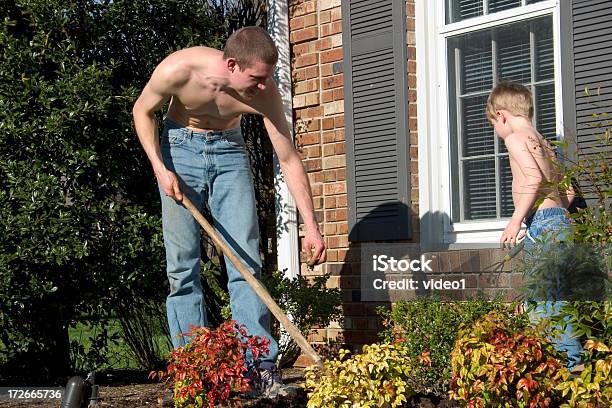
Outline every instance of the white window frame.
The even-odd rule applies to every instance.
[[[509,218],[500,220],[451,222],[451,180],[448,85],[447,75],[448,67],[446,45],[447,38],[476,30],[485,29],[552,14],[553,24],[553,45],[556,105],[556,133],[563,137],[563,101],[561,73],[561,51],[560,0],[549,0],[492,14],[472,18],[450,24],[445,24],[445,0],[416,0],[417,105],[419,166],[419,210],[421,222],[420,238],[422,247],[432,249],[439,248],[494,247],[499,240]]]

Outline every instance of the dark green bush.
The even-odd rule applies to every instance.
[[[422,361],[409,374],[411,386],[418,392],[428,392],[441,396],[445,395],[450,378],[450,355],[455,343],[459,329],[464,326],[468,326],[487,313],[494,310],[506,310],[506,306],[499,300],[490,301],[486,300],[473,300],[461,302],[443,302],[436,298],[419,298],[414,300],[397,302],[391,310],[379,307],[378,312],[384,319],[385,328],[380,335],[385,342],[399,341],[408,348],[409,354],[412,361]]]
[[[294,279],[285,278],[281,272],[275,272],[268,276],[263,278],[263,282],[267,287],[271,295],[285,313],[290,315],[295,326],[306,336],[314,327],[327,327],[331,322],[340,320],[341,314],[341,298],[340,289],[328,288],[326,284],[330,274],[315,277],[311,283],[305,276],[299,276]],[[299,356],[300,350],[296,343],[288,337],[279,341],[279,353],[281,357],[280,365],[289,365]],[[278,339],[282,337],[279,323],[274,319],[273,335]]]
[[[131,105],[153,69],[165,55],[177,49],[196,44],[217,46],[222,43],[227,27],[218,10],[212,10],[206,1],[186,0],[101,1],[93,0],[0,0],[0,7],[0,165],[0,345],[0,376],[31,374],[38,381],[67,374],[70,369],[68,327],[81,317],[102,318],[120,309],[127,310],[140,299],[162,302],[167,291],[157,189],[148,163],[138,144],[132,128]]]

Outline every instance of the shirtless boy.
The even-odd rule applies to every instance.
[[[506,246],[516,245],[522,222],[526,224],[525,251],[533,248],[538,239],[562,241],[567,236],[570,226],[567,209],[573,197],[573,191],[560,191],[556,186],[561,176],[555,164],[555,153],[548,141],[542,137],[532,125],[533,109],[533,102],[530,90],[524,86],[508,82],[502,82],[493,89],[487,101],[487,115],[497,134],[504,142],[508,152],[512,175],[512,193],[515,210],[501,237],[501,245]],[[581,347],[579,341],[571,336],[573,329],[569,325],[561,339],[553,340],[557,348],[567,352],[571,367],[580,357]],[[536,202],[541,199],[541,203],[536,208]]]
[[[178,51],[165,58],[156,68],[133,107],[133,115],[138,138],[151,164],[159,186],[162,205],[162,219],[170,293],[167,299],[168,321],[174,347],[185,344],[186,339],[179,336],[194,326],[207,326],[207,320],[199,273],[200,257],[200,228],[187,209],[180,204],[184,193],[201,211],[208,202],[217,230],[256,275],[260,273],[259,235],[255,200],[249,162],[240,128],[241,115],[247,113],[261,115],[291,193],[294,197],[306,228],[303,246],[311,265],[321,263],[326,259],[325,246],[315,218],[309,181],[291,139],[278,90],[272,78],[278,53],[271,37],[260,27],[245,27],[232,34],[222,51],[204,47],[194,47]],[[269,311],[231,263],[226,262],[232,317],[239,324],[244,324],[251,335],[264,336],[271,340],[270,352],[259,367],[277,382],[274,366],[278,351],[276,343],[270,334]],[[153,114],[170,100],[161,138],[157,134],[157,125]]]

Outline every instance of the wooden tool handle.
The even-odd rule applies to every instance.
[[[263,284],[255,278],[242,261],[221,238],[217,232],[203,216],[200,212],[187,197],[183,194],[182,204],[189,210],[208,235],[221,250],[225,257],[227,257],[238,270],[246,281],[287,331],[296,342],[304,353],[314,361],[319,367],[323,368],[322,359],[311,346],[293,323],[291,322],[272,298]]]

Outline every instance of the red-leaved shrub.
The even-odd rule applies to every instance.
[[[247,350],[253,355],[253,364],[257,363],[261,356],[269,352],[269,339],[256,336],[249,336],[244,325],[238,326],[235,321],[224,323],[214,330],[204,327],[195,327],[183,335],[191,338],[191,342],[173,351],[166,371],[152,372],[150,376],[159,378],[174,388],[174,399],[177,406],[187,406],[200,407],[207,406],[211,408],[228,400],[232,391],[242,393],[250,389],[249,379],[244,376],[248,370],[245,357]]]

